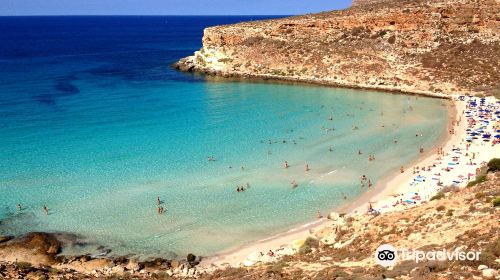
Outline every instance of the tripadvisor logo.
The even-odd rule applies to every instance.
[[[397,251],[392,245],[386,244],[382,244],[384,245],[379,246],[376,251],[375,254],[375,259],[377,263],[385,267],[391,266],[395,264],[397,259]]]
[[[448,250],[444,249],[431,251],[411,250],[405,249],[397,249],[391,245],[387,244],[383,244],[378,247],[375,253],[375,262],[385,267],[393,266],[399,259],[401,261],[412,260],[418,263],[424,261],[477,261],[479,260],[481,252],[479,251],[470,251],[466,252],[458,249],[452,250]]]

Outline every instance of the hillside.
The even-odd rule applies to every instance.
[[[348,87],[355,87],[438,95],[456,93],[477,93],[498,94],[500,90],[500,16],[500,2],[493,0],[437,0],[433,1],[413,0],[357,0],[350,9],[286,18],[212,27],[205,29],[202,49],[177,63],[176,67],[181,70],[214,74],[227,77],[252,77],[298,81]]]

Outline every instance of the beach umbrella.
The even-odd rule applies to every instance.
[[[495,135],[495,138],[499,139],[500,138],[500,134],[496,134],[498,135]]]
[[[303,246],[303,245],[305,242],[305,240],[296,240],[292,242],[292,247],[298,249]]]

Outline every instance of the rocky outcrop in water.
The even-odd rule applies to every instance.
[[[47,265],[54,264],[56,261],[55,257],[62,250],[62,244],[54,234],[38,232],[34,232],[18,238],[9,238],[9,240],[0,244],[0,260],[19,261],[29,262],[33,264],[40,264]]]
[[[500,90],[500,19],[499,14],[500,2],[493,0],[355,0],[351,9],[279,19],[243,23],[206,28],[204,32],[203,47],[192,56],[180,60],[175,66],[182,71],[195,71],[223,76],[254,77],[308,82],[348,87],[354,87],[442,95],[454,93],[477,93],[498,94]]]

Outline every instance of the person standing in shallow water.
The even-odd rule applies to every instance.
[[[46,216],[47,215],[49,214],[49,210],[47,206],[45,205],[43,206],[43,210]]]
[[[322,217],[320,210],[317,210],[317,211],[316,215],[317,219],[321,219]]]

